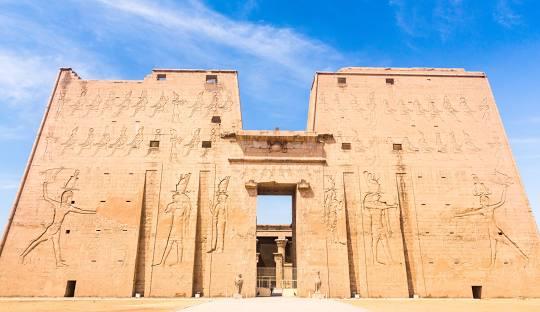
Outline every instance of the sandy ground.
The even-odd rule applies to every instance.
[[[197,304],[208,302],[210,300],[204,299],[185,299],[141,298],[137,299],[133,298],[117,299],[119,298],[76,298],[72,299],[56,298],[51,299],[45,298],[0,298],[0,311],[21,312],[38,312],[36,311],[51,312],[72,312],[76,311],[95,312],[118,312],[122,311],[145,312],[153,312],[178,311]]]
[[[355,306],[363,308],[369,311],[379,312],[402,311],[429,312],[456,312],[469,312],[467,311],[477,312],[540,312],[540,299],[483,299],[479,300],[469,299],[355,299],[350,299],[346,300],[340,300]]]
[[[448,311],[497,312],[501,311],[534,312],[540,311],[540,299],[484,299],[480,300],[464,299],[375,299],[325,300],[275,297],[273,298],[226,299],[182,299],[144,298],[139,299],[129,298],[124,299],[90,298],[79,298],[71,299],[57,298],[53,299],[37,298],[0,298],[0,311],[26,312],[43,311],[78,311],[101,312],[133,311],[137,312],[176,311],[182,310],[186,312],[227,311],[241,312],[246,311],[264,312],[268,311],[277,312],[284,312],[288,311],[299,312],[307,311],[311,312],[326,311],[334,312],[341,311],[346,312],[351,311],[371,311],[378,312],[397,311],[444,312]]]

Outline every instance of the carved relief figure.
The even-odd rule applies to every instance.
[[[106,112],[110,112],[112,109],[114,105],[115,97],[114,91],[110,91],[107,97],[103,103],[102,109],[101,110],[100,115],[102,115]]]
[[[446,96],[444,96],[443,103],[443,110],[454,117],[459,123],[460,121],[458,117],[457,114],[459,112],[451,103],[448,97]]]
[[[54,149],[54,143],[55,145],[58,139],[54,134],[54,130],[53,128],[49,128],[47,134],[45,138],[45,145],[43,154],[42,159],[45,160],[52,160],[52,152]]]
[[[342,211],[343,200],[338,200],[335,184],[335,179],[331,176],[326,176],[328,184],[325,188],[324,193],[324,220],[328,230],[331,235],[331,241],[334,243],[338,243],[345,244],[339,234],[339,226],[338,222]]]
[[[204,91],[200,91],[202,92],[199,92],[196,99],[191,106],[191,111],[189,115],[190,119],[196,113],[194,112],[199,112],[204,104]]]
[[[148,104],[147,92],[146,90],[142,90],[139,99],[133,107],[134,109],[133,113],[131,116],[131,117],[135,117],[140,111],[144,111],[146,109],[146,105]]]
[[[393,262],[390,246],[390,238],[392,237],[392,233],[389,212],[390,209],[397,208],[397,204],[389,204],[386,202],[381,200],[381,186],[378,178],[374,174],[364,170],[364,176],[368,187],[368,191],[363,197],[362,205],[365,213],[368,217],[370,233],[371,237],[370,244],[372,255],[372,263],[386,264],[388,263],[392,264]],[[381,247],[385,255],[385,258],[381,257],[379,250]]]
[[[179,94],[173,91],[172,99],[171,102],[173,106],[172,113],[172,122],[179,122],[180,120],[181,106],[183,106],[186,102],[185,100],[181,99]]]
[[[92,148],[94,139],[94,128],[89,128],[88,133],[86,138],[83,142],[79,144],[80,149],[79,150],[78,155],[82,155],[81,154],[84,150]]]
[[[179,148],[176,146],[182,142],[182,138],[178,135],[175,129],[170,129],[170,150],[169,161],[172,162],[178,162],[178,153],[177,149]]]
[[[102,136],[98,142],[94,143],[94,145],[96,148],[96,149],[93,155],[96,156],[102,149],[107,150],[110,140],[110,136],[107,127],[102,135]]]
[[[188,156],[192,149],[196,148],[198,145],[200,141],[200,134],[201,128],[198,128],[193,131],[193,132],[191,140],[187,143],[183,145],[186,149],[184,156]]]
[[[471,151],[472,151],[476,152],[481,150],[480,148],[475,145],[471,137],[467,132],[463,130],[464,140],[464,141],[463,145],[469,149]]]
[[[444,153],[448,152],[447,151],[447,144],[445,144],[442,142],[441,135],[438,131],[436,134],[436,148],[437,152]]]
[[[76,128],[73,128],[68,138],[62,143],[60,144],[63,146],[61,154],[63,155],[67,150],[72,150],[76,142],[76,136],[78,131],[78,127],[74,127]]]
[[[496,210],[503,206],[506,201],[506,195],[508,186],[512,184],[511,178],[501,173],[495,172],[499,181],[493,182],[503,187],[499,200],[496,202],[492,202],[492,193],[486,185],[475,175],[473,175],[473,181],[474,185],[473,190],[473,194],[478,200],[478,206],[466,209],[454,215],[456,218],[460,218],[477,215],[483,216],[488,226],[488,235],[490,243],[490,255],[491,265],[494,265],[497,257],[498,245],[500,243],[504,244],[514,249],[524,260],[528,262],[528,257],[524,251],[520,248],[518,244],[511,239],[503,230],[497,221],[496,214]]]
[[[127,156],[128,155],[130,155],[132,151],[137,151],[139,150],[144,139],[144,126],[140,126],[138,130],[132,141],[127,144],[128,148]]]
[[[127,141],[127,136],[126,131],[127,133],[127,128],[124,126],[121,131],[120,135],[119,136],[114,143],[110,144],[109,146],[112,150],[109,156],[113,156],[117,150],[123,149]]]
[[[228,199],[229,195],[227,190],[230,178],[228,175],[219,181],[213,204],[211,207],[212,220],[210,232],[211,236],[210,244],[208,252],[219,252],[219,253],[223,252],[224,246],[224,241],[226,226],[228,210]]]
[[[171,222],[168,233],[167,240],[160,262],[154,265],[165,265],[171,252],[174,248],[176,257],[175,260],[170,263],[170,265],[176,265],[183,261],[183,255],[184,239],[187,235],[189,226],[189,220],[191,209],[191,199],[187,190],[191,174],[191,173],[181,175],[172,196],[172,201],[166,206],[165,213],[171,215]]]
[[[454,153],[461,153],[462,151],[462,145],[458,143],[454,132],[452,130],[449,134],[451,142],[453,146]]]
[[[57,108],[55,116],[55,118],[59,118],[62,113],[64,107],[69,101],[70,100],[66,98],[66,91],[64,90],[60,90],[59,92],[59,96],[57,102]]]
[[[119,103],[118,109],[114,115],[116,117],[120,115],[121,115],[122,112],[127,110],[130,108],[131,104],[131,102],[132,90],[130,90],[125,94],[124,98],[120,104]]]
[[[20,259],[23,264],[26,257],[39,245],[47,241],[52,243],[53,250],[57,267],[67,266],[64,261],[61,254],[60,237],[62,224],[69,213],[86,214],[95,214],[96,210],[88,210],[79,208],[74,205],[73,199],[74,191],[76,191],[75,185],[78,179],[79,171],[75,169],[59,168],[55,168],[41,172],[44,176],[44,181],[42,184],[42,199],[49,203],[53,211],[52,219],[46,227],[43,232],[30,242],[20,255]],[[49,185],[53,186],[51,191]],[[59,181],[58,179],[64,179]]]
[[[91,112],[96,112],[98,111],[102,101],[101,97],[102,96],[98,93],[95,98],[91,101],[89,103],[86,107],[86,112],[84,115],[84,116],[88,116]]]
[[[168,98],[164,95],[163,91],[159,99],[155,104],[150,107],[153,108],[153,111],[150,117],[154,117],[157,114],[164,111],[166,105],[168,101]]]
[[[485,96],[482,100],[481,104],[478,107],[479,111],[481,114],[481,118],[484,120],[489,120],[490,118],[490,106],[487,101],[487,99]]]

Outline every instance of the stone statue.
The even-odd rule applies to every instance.
[[[235,286],[235,297],[237,296],[241,296],[242,289],[243,283],[243,281],[242,274],[238,274],[235,278],[235,282],[234,280]]]
[[[321,283],[320,275],[320,271],[317,271],[317,274],[315,278],[315,284],[314,282],[315,289],[314,293],[316,294],[320,294],[320,290],[322,282]]]

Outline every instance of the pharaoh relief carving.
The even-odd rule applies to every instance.
[[[222,253],[224,249],[224,242],[228,213],[228,187],[230,179],[230,176],[226,176],[219,181],[211,208],[212,221],[211,222],[209,235],[210,239],[209,249],[206,251],[209,253],[215,252]]]
[[[180,176],[172,195],[171,202],[166,207],[164,211],[165,214],[169,215],[171,221],[169,226],[166,244],[159,262],[153,265],[165,265],[169,261],[169,265],[177,265],[183,261],[184,244],[184,240],[187,236],[189,228],[189,222],[192,206],[192,202],[187,189],[190,180],[191,172]],[[172,251],[174,258],[169,260]]]
[[[343,197],[338,198],[334,177],[330,176],[325,176],[326,180],[324,192],[324,224],[325,222],[330,238],[330,242],[338,244],[346,244],[343,236],[340,230],[340,220],[343,216]]]
[[[190,107],[191,111],[189,115],[189,118],[193,117],[195,114],[196,113],[200,112],[204,104],[204,91],[200,91],[197,95],[196,99]]]
[[[75,191],[79,191],[76,187],[79,174],[79,170],[75,169],[61,168],[52,168],[40,173],[43,175],[42,190],[42,200],[46,201],[52,211],[52,218],[42,232],[28,243],[26,247],[20,255],[20,261],[24,264],[27,256],[37,247],[43,243],[47,242],[51,242],[57,268],[67,266],[67,265],[62,257],[60,240],[62,225],[67,215],[71,213],[82,214],[95,214],[96,210],[89,210],[80,208],[74,205],[73,197]]]
[[[362,202],[363,214],[367,217],[370,240],[370,246],[372,257],[372,263],[384,264],[393,264],[394,262],[391,251],[390,244],[390,240],[393,236],[390,219],[390,210],[398,207],[396,203],[390,204],[381,200],[382,194],[380,179],[370,172],[364,170],[363,174],[369,190],[363,196]]]
[[[497,255],[501,244],[507,245],[512,249],[527,262],[529,260],[527,255],[521,247],[504,232],[497,219],[496,211],[505,205],[506,201],[507,189],[512,183],[512,178],[502,173],[496,171],[491,183],[501,188],[500,195],[492,196],[494,195],[489,186],[476,175],[473,175],[473,194],[478,202],[475,207],[467,208],[455,214],[455,218],[464,218],[472,216],[479,216],[483,218],[483,223],[487,223],[487,232],[490,244],[490,263],[493,267],[497,259]]]

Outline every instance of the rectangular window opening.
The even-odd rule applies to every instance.
[[[386,78],[386,84],[393,85],[394,83],[394,78]]]
[[[202,141],[202,148],[211,148],[212,142],[210,141]]]
[[[402,150],[402,144],[393,144],[393,149],[394,151],[398,151]]]
[[[474,299],[481,299],[482,287],[483,286],[471,286],[472,290],[472,294]]]
[[[166,74],[157,74],[157,80],[160,81],[164,81],[168,78],[166,78]]]
[[[221,117],[219,116],[213,116],[211,120],[212,123],[215,123],[220,124],[221,122]]]
[[[150,148],[159,148],[159,144],[160,142],[156,140],[151,140],[150,143]]]
[[[351,150],[351,143],[342,143],[342,147],[341,145],[342,150]]]
[[[338,77],[337,79],[338,85],[342,86],[346,85],[347,82],[346,77]]]
[[[209,84],[217,84],[218,80],[218,79],[217,75],[206,75],[206,83]]]
[[[64,233],[69,234],[70,232],[70,230],[68,229],[64,231],[66,232]]]
[[[75,296],[76,280],[68,280],[66,286],[66,288],[64,297],[73,297]]]

